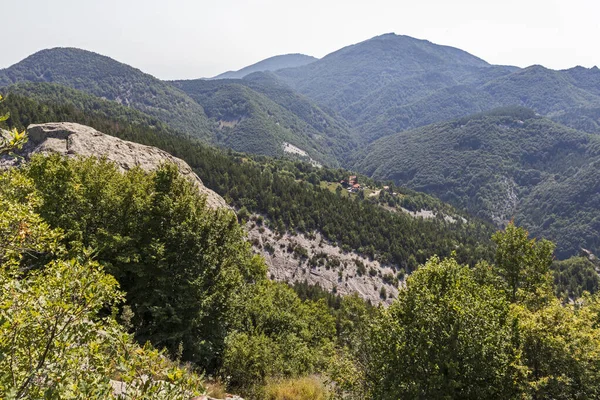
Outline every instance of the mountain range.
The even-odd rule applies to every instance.
[[[462,50],[402,35],[386,34],[340,49],[320,59],[298,54],[278,55],[234,72],[227,72],[210,79],[163,81],[107,57],[79,49],[63,48],[43,50],[0,72],[1,90],[85,109],[99,107],[116,119],[123,116],[233,150],[275,157],[286,156],[328,166],[352,168],[361,173],[432,194],[460,208],[501,225],[514,217],[538,236],[548,237],[558,242],[561,256],[576,254],[581,246],[600,252],[600,229],[593,216],[600,206],[592,195],[599,184],[593,172],[597,161],[597,135],[600,131],[600,69],[579,67],[558,71],[536,65],[526,68],[491,64]],[[564,226],[573,226],[573,233],[564,233]]]

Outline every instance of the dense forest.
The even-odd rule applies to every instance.
[[[378,206],[379,197],[371,201],[359,201],[319,187],[321,181],[335,182],[348,177],[348,171],[315,167],[306,163],[223,152],[203,145],[190,139],[170,133],[155,126],[151,129],[105,118],[105,112],[96,117],[93,110],[80,111],[73,106],[50,103],[39,103],[22,96],[10,94],[2,106],[11,113],[10,124],[21,129],[31,123],[56,120],[78,122],[94,127],[102,132],[139,143],[156,146],[186,161],[202,179],[206,186],[214,190],[237,208],[264,215],[276,231],[307,232],[317,230],[344,249],[353,250],[410,271],[435,253],[446,257],[454,251],[461,262],[473,263],[480,258],[490,259],[489,248],[486,244],[493,229],[490,224],[471,218],[466,221],[449,222],[442,218],[427,220],[415,218],[403,213],[392,213]],[[397,188],[403,196],[398,205],[414,210],[422,208],[443,211],[450,208],[431,197],[405,189]]]
[[[174,128],[206,139],[210,139],[210,127],[202,107],[182,92],[172,86],[134,68],[95,53],[73,48],[58,48],[41,51],[29,57],[13,67],[0,71],[0,86],[8,86],[15,83],[28,82],[48,82],[61,84],[103,98],[109,99],[141,111],[159,119]]]
[[[576,67],[559,72],[536,65],[526,68],[490,64],[471,54],[457,48],[435,44],[428,41],[391,33],[378,36],[338,50],[308,65],[275,71],[278,77],[302,94],[338,113],[349,122],[365,144],[382,137],[433,123],[446,121],[499,107],[522,106],[572,127],[592,133],[597,132],[597,116],[594,111],[600,104],[600,69]]]
[[[290,143],[305,151],[314,159],[319,162],[334,166],[338,164],[335,154],[341,153],[332,149],[332,143],[350,141],[351,137],[348,132],[339,132],[339,137],[327,136],[304,121],[288,110],[274,102],[264,95],[255,91],[248,87],[227,81],[212,81],[199,80],[195,81],[179,81],[174,83],[203,106],[208,116],[220,124],[219,130],[216,134],[217,142],[235,150],[272,156],[278,156],[283,155],[283,143]]]
[[[481,217],[492,219],[500,225],[513,218],[538,237],[546,237],[558,243],[558,257],[565,258],[577,254],[581,247],[595,251],[599,248],[600,233],[595,226],[595,211],[598,205],[596,195],[598,183],[595,172],[598,156],[598,137],[563,126],[537,115],[529,109],[513,107],[498,109],[452,121],[404,132],[381,139],[369,146],[361,156],[357,156],[355,167],[378,179],[393,179],[396,183],[433,194],[458,207],[464,208]],[[399,149],[390,155],[389,148]]]

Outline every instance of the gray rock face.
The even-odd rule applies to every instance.
[[[89,156],[104,157],[113,162],[123,171],[138,167],[148,171],[154,170],[164,163],[169,162],[177,166],[181,174],[187,178],[197,186],[200,193],[207,196],[207,205],[212,208],[229,208],[224,199],[213,191],[205,187],[200,178],[196,175],[188,164],[166,152],[156,148],[122,140],[100,132],[90,127],[74,123],[61,122],[30,125],[27,130],[29,137],[28,143],[20,153],[26,159],[37,153],[56,153],[66,156]],[[5,159],[0,161],[0,167],[13,165],[18,161]]]
[[[268,267],[268,274],[273,280],[287,283],[306,282],[313,285],[317,285],[326,290],[344,296],[356,293],[365,300],[369,300],[373,304],[391,304],[398,295],[399,286],[404,285],[404,281],[389,283],[385,283],[383,276],[387,275],[396,276],[396,272],[389,266],[384,265],[353,252],[344,252],[338,247],[325,240],[320,233],[315,232],[313,238],[303,235],[291,235],[287,233],[281,236],[264,226],[259,227],[250,220],[246,226],[249,238],[255,252],[263,256]],[[308,259],[320,254],[327,263],[334,262],[338,265],[328,268],[325,264],[313,266],[309,264]],[[300,247],[306,251],[307,259],[298,258],[289,248]],[[366,272],[359,274],[357,261],[363,264]],[[386,298],[381,298],[381,287],[385,288]],[[369,272],[375,270],[375,275]],[[271,251],[266,250],[270,247]]]

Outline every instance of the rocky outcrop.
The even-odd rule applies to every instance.
[[[268,274],[272,280],[293,284],[295,282],[306,282],[312,285],[318,285],[329,292],[336,293],[343,296],[355,293],[374,304],[391,304],[398,295],[398,288],[405,283],[398,279],[397,272],[392,268],[353,252],[346,252],[324,239],[320,233],[316,232],[311,235],[291,235],[287,233],[283,235],[279,235],[264,225],[257,225],[255,216],[246,225],[249,238],[255,252],[263,256],[268,267]]]
[[[157,148],[122,140],[100,132],[90,127],[75,123],[62,122],[31,125],[27,128],[29,139],[27,145],[18,153],[26,159],[37,153],[49,153],[53,152],[67,156],[89,156],[104,157],[113,162],[122,170],[128,170],[138,166],[147,171],[154,170],[164,163],[169,162],[175,164],[181,173],[198,187],[199,192],[207,197],[208,206],[215,209],[228,207],[224,199],[213,191],[205,187],[201,179],[196,175],[188,164],[166,152]],[[0,160],[0,167],[12,165],[20,161],[14,158]]]

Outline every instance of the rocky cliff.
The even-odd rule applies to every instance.
[[[183,176],[189,179],[198,189],[201,194],[206,195],[208,206],[212,208],[221,208],[228,207],[224,199],[213,191],[205,187],[201,179],[196,175],[188,164],[166,152],[156,148],[122,140],[100,132],[90,127],[74,123],[61,122],[30,125],[27,130],[29,138],[28,142],[19,154],[26,160],[33,154],[40,153],[56,153],[68,156],[89,156],[104,157],[113,162],[122,170],[128,170],[135,167],[139,167],[147,171],[155,169],[163,163],[168,162],[175,164]],[[21,161],[16,158],[5,158],[0,160],[0,167],[14,166]]]

